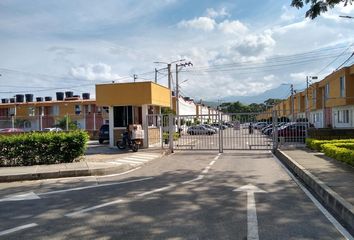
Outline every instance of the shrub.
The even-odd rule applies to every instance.
[[[73,162],[77,158],[83,155],[86,148],[86,144],[89,138],[87,133],[83,131],[74,131],[70,132],[42,132],[22,134],[18,135],[2,136],[0,138],[0,166],[25,166],[39,164],[49,164]]]
[[[319,151],[322,151],[322,145],[330,143],[334,144],[341,143],[354,143],[354,139],[347,139],[329,140],[318,140],[309,138],[307,139],[306,140],[306,145],[311,149]]]
[[[354,143],[344,144],[340,144],[342,143],[336,144],[328,143],[322,145],[323,152],[324,152],[326,156],[330,157],[335,159],[346,163],[350,165],[354,166]]]
[[[178,140],[180,136],[179,133],[175,132],[173,135],[173,137],[174,141]],[[169,139],[169,132],[163,132],[163,140]]]

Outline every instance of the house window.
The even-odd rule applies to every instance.
[[[345,97],[345,79],[343,75],[341,78],[340,76],[340,97]]]
[[[133,115],[132,106],[119,106],[113,108],[114,120],[114,127],[127,127],[128,125],[133,123]]]
[[[28,115],[31,116],[35,116],[35,108],[33,107],[29,107],[28,110]]]
[[[298,112],[302,111],[301,110],[301,98],[299,95],[298,102]]]
[[[54,116],[58,116],[59,114],[59,106],[53,106],[52,109],[52,115]]]
[[[329,92],[330,94],[329,90],[330,92],[329,88],[329,84],[328,82],[325,86],[325,97],[326,99],[329,98]]]
[[[338,113],[338,123],[349,123],[349,110],[339,110]]]
[[[75,113],[76,115],[80,115],[81,113],[81,105],[75,105]]]
[[[315,88],[313,91],[312,100],[314,109],[316,106],[316,99],[317,91]]]

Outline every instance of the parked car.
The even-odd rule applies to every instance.
[[[293,123],[289,123],[284,125],[278,129],[278,137],[284,137],[286,141],[304,141],[305,135],[306,137],[306,132],[309,126],[309,124],[308,123],[294,122]]]
[[[199,126],[203,126],[209,129],[215,130],[217,132],[219,129],[216,127],[206,124],[203,124]]]
[[[26,132],[22,129],[18,128],[3,128],[5,129],[0,129],[0,132]]]
[[[223,130],[227,128],[228,127],[224,125],[220,125],[217,123],[212,123],[211,126],[214,127],[218,128],[219,129]]]
[[[269,123],[265,122],[258,122],[254,124],[253,127],[255,129],[261,129],[267,125]]]
[[[64,131],[60,128],[58,127],[55,127],[51,128],[44,128],[43,131],[46,132],[57,132]]]
[[[204,127],[205,126],[193,126],[188,128],[187,133],[191,135],[211,135],[216,133],[216,131],[212,129]]]
[[[99,140],[98,140],[100,144],[103,144],[105,140],[109,140],[109,125],[107,124],[103,124],[105,125],[102,125],[99,131]]]

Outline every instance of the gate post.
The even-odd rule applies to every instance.
[[[278,111],[274,110],[272,115],[273,129],[273,153],[278,147],[278,126],[277,128],[278,122],[278,117],[277,112]]]
[[[167,116],[169,116],[169,148],[171,153],[175,152],[174,151],[174,138],[175,126],[173,113],[172,115],[171,113]]]
[[[218,113],[219,123],[219,153],[223,153],[223,131],[221,127],[222,123],[222,113],[220,112]]]

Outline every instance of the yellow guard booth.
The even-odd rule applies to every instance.
[[[160,129],[155,127],[154,128],[154,123],[148,123],[148,114],[161,114],[161,107],[170,107],[171,103],[170,96],[171,92],[168,88],[152,82],[134,82],[132,83],[122,83],[100,84],[96,85],[96,105],[109,107],[109,127],[110,145],[111,147],[115,146],[116,141],[121,138],[121,135],[125,130],[129,124],[141,124],[143,127],[145,137],[143,143],[144,147],[148,147],[148,140],[151,135],[161,135]]]

